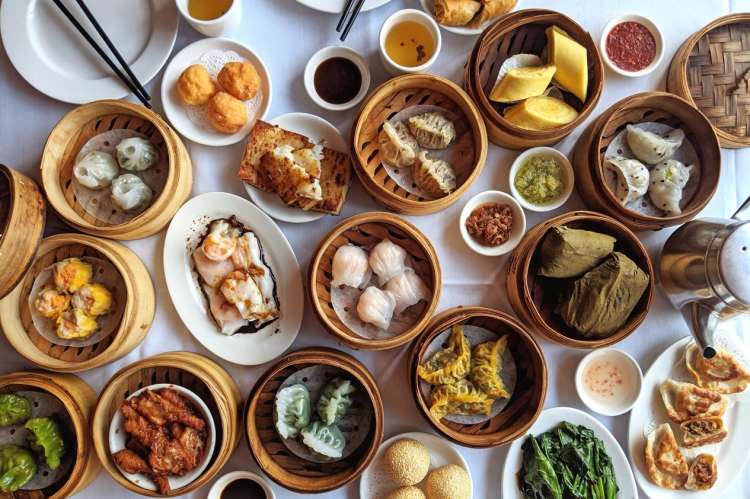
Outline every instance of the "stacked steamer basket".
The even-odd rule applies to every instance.
[[[352,146],[355,171],[365,190],[378,202],[390,210],[400,213],[419,215],[431,214],[441,210],[458,200],[480,174],[485,162],[488,148],[486,129],[476,106],[465,92],[449,80],[434,75],[414,74],[396,77],[386,82],[372,92],[361,108],[352,131]],[[469,144],[473,150],[473,157],[468,167],[456,172],[457,186],[449,195],[436,199],[426,199],[403,188],[391,177],[383,164],[378,138],[383,123],[402,111],[413,106],[436,106],[459,117],[468,124]]]
[[[572,163],[576,171],[576,187],[585,203],[591,208],[612,216],[633,230],[658,230],[665,227],[683,224],[692,219],[708,204],[718,187],[721,161],[718,139],[709,121],[685,100],[672,94],[661,92],[646,92],[627,97],[614,104],[589,125],[576,144]],[[696,190],[679,215],[652,216],[627,208],[621,204],[613,192],[605,185],[605,152],[612,141],[629,123],[656,122],[682,129],[693,146],[701,165],[700,176]]]
[[[514,311],[531,330],[564,345],[577,348],[599,348],[611,345],[620,341],[633,333],[644,320],[651,306],[655,287],[655,276],[651,260],[645,248],[638,238],[626,226],[614,219],[602,214],[585,211],[565,213],[537,225],[527,233],[508,259],[506,266],[506,290],[509,301]],[[588,230],[610,235],[616,239],[615,250],[623,253],[635,262],[649,277],[648,287],[625,324],[608,337],[602,338],[585,338],[564,323],[555,312],[558,287],[553,286],[537,273],[540,263],[539,250],[544,237],[551,228],[560,225],[565,225],[571,228]]]
[[[247,440],[251,451],[260,468],[273,480],[283,487],[301,493],[323,493],[339,488],[357,479],[374,458],[383,438],[384,418],[383,405],[378,385],[367,369],[353,357],[333,349],[309,348],[290,353],[263,374],[253,388],[245,408],[245,425]],[[289,451],[275,428],[274,409],[275,396],[282,383],[291,375],[310,366],[322,366],[335,368],[354,381],[357,389],[365,392],[365,399],[372,409],[369,429],[360,446],[345,459],[333,462],[319,463],[306,460]]]
[[[414,343],[409,354],[409,376],[413,397],[422,414],[433,427],[444,436],[461,445],[477,448],[493,447],[506,444],[525,435],[536,420],[543,408],[547,390],[548,372],[543,352],[537,343],[521,324],[509,315],[493,309],[478,307],[456,307],[437,315]],[[427,359],[427,350],[438,335],[450,330],[454,326],[474,326],[485,329],[500,337],[508,335],[507,349],[513,355],[517,371],[515,385],[508,403],[500,412],[489,419],[476,424],[462,424],[444,419],[438,420],[430,413],[430,396],[420,387],[421,381],[417,373],[417,367]]]
[[[193,392],[206,404],[212,416],[216,431],[216,442],[213,455],[208,458],[209,465],[192,483],[170,492],[168,496],[179,496],[198,489],[214,478],[226,463],[238,444],[241,432],[240,421],[241,395],[235,382],[225,370],[213,361],[201,355],[189,352],[170,352],[141,360],[127,366],[114,375],[103,389],[95,408],[92,425],[94,448],[99,459],[112,478],[125,488],[137,494],[153,497],[164,497],[157,492],[143,488],[130,481],[120,472],[113,459],[109,444],[110,423],[126,398],[137,390],[155,384],[167,383],[181,386]]]
[[[53,396],[63,405],[72,424],[70,437],[75,439],[75,458],[72,468],[64,479],[46,488],[35,491],[20,491],[7,497],[43,499],[63,499],[79,493],[90,484],[98,474],[101,466],[91,446],[90,420],[93,408],[96,402],[96,394],[91,387],[75,375],[67,374],[58,374],[27,371],[8,374],[0,376],[0,393],[14,393],[20,391],[41,391]]]
[[[728,148],[742,148],[750,146],[750,128],[748,124],[750,113],[747,105],[750,88],[748,84],[750,65],[750,41],[747,36],[750,31],[750,13],[738,13],[716,19],[688,38],[674,55],[668,73],[667,86],[668,90],[687,100],[703,112],[712,123],[722,146]]]
[[[98,367],[122,357],[134,349],[145,337],[153,320],[155,311],[155,294],[149,273],[140,259],[128,248],[116,242],[81,234],[61,234],[44,239],[40,245],[34,261],[25,276],[10,294],[0,301],[0,324],[8,340],[19,353],[30,361],[46,369],[64,372],[78,372]],[[51,342],[37,330],[31,318],[29,298],[36,277],[48,267],[69,257],[91,257],[109,261],[118,273],[118,285],[113,291],[116,297],[120,294],[125,300],[115,300],[115,307],[123,312],[116,330],[95,344],[81,347],[57,345]]]
[[[572,19],[558,12],[539,9],[526,9],[507,14],[488,27],[479,37],[465,67],[464,86],[478,108],[484,120],[490,140],[501,147],[520,149],[555,144],[568,135],[585,120],[597,104],[603,88],[603,63],[596,44],[588,33]],[[580,113],[573,121],[561,127],[544,131],[533,131],[518,127],[504,118],[497,104],[490,101],[489,97],[502,64],[509,57],[519,53],[542,55],[547,42],[545,30],[553,25],[561,28],[586,49],[588,60],[588,87],[585,103],[569,98],[576,102],[568,102]]]
[[[53,129],[45,146],[41,162],[41,168],[44,190],[52,206],[66,222],[83,232],[104,237],[127,240],[143,238],[155,234],[165,227],[190,194],[192,183],[192,165],[186,149],[180,138],[160,116],[145,107],[124,101],[102,100],[83,105],[68,113]],[[82,147],[92,138],[106,132],[119,129],[129,130],[147,138],[167,160],[168,171],[161,192],[154,193],[154,200],[142,213],[124,222],[113,223],[111,217],[115,213],[100,209],[93,213],[82,205],[76,195],[73,179],[73,168]]]
[[[339,340],[354,348],[369,350],[382,350],[398,347],[410,341],[423,330],[438,304],[441,290],[441,271],[436,251],[430,242],[416,227],[399,217],[385,212],[373,212],[354,216],[346,220],[334,228],[320,243],[310,264],[307,289],[316,315],[325,329]],[[338,315],[332,302],[332,262],[337,249],[344,245],[349,244],[368,249],[386,238],[405,249],[414,266],[414,270],[430,290],[430,295],[414,323],[406,330],[394,336],[382,339],[365,338],[345,325]]]

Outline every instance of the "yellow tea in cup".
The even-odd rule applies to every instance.
[[[427,26],[415,21],[405,21],[394,25],[388,33],[385,43],[385,51],[392,61],[401,66],[408,67],[415,67],[420,66],[428,61],[435,54],[435,41],[431,32]]]
[[[191,17],[198,20],[207,21],[217,19],[222,16],[228,11],[232,4],[233,0],[189,0],[188,5],[188,11]]]

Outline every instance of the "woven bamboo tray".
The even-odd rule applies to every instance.
[[[341,341],[354,348],[369,350],[379,350],[395,348],[409,342],[424,329],[438,304],[441,290],[441,270],[436,252],[429,240],[415,226],[395,215],[383,212],[371,212],[357,215],[346,220],[334,228],[320,243],[309,266],[307,291],[318,319],[327,331]],[[414,324],[409,329],[398,335],[385,339],[370,339],[359,335],[346,326],[339,318],[331,302],[332,259],[337,249],[346,244],[369,248],[386,238],[406,249],[414,264],[414,269],[432,292],[428,302]]]
[[[731,148],[742,148],[750,146],[750,13],[739,13],[718,18],[689,37],[675,53],[669,69],[667,83],[668,90],[686,99],[703,112],[714,126],[722,147]]]

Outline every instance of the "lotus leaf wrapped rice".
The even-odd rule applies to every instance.
[[[0,492],[5,493],[15,492],[31,480],[37,472],[37,467],[34,458],[30,452],[24,448],[13,445],[0,445]]]
[[[0,394],[0,426],[5,426],[22,423],[31,417],[31,403],[27,398],[14,394],[7,393],[5,394]]]
[[[562,320],[569,326],[574,328],[585,337],[608,337],[625,323],[649,284],[649,276],[625,255],[619,252],[613,252],[604,262],[574,282],[572,288],[558,308]]]
[[[596,232],[570,228],[563,225],[554,227],[546,235],[540,249],[541,263],[539,274],[546,277],[561,278],[566,278],[579,276],[592,269],[613,251],[616,238]]]

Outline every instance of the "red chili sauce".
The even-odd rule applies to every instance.
[[[627,21],[615,25],[606,38],[606,51],[609,58],[612,62],[623,70],[632,72],[639,71],[649,66],[656,56],[656,40],[648,28],[637,22]]]

